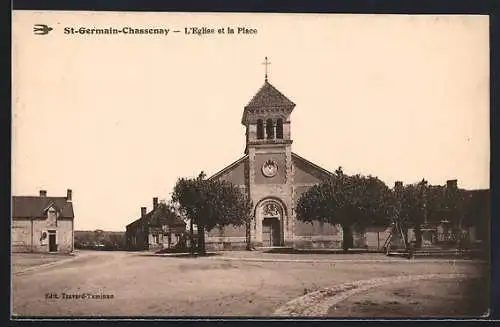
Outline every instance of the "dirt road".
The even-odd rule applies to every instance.
[[[86,252],[72,260],[53,266],[47,266],[24,273],[13,275],[13,313],[19,316],[217,316],[269,316],[279,307],[290,301],[307,293],[342,283],[380,277],[441,273],[475,274],[478,263],[463,261],[386,260],[384,256],[358,256],[351,258],[334,255],[312,257],[314,260],[283,255],[279,257],[242,253],[240,257],[247,260],[238,260],[238,253],[233,252],[221,256],[202,258],[183,258],[148,256],[140,253],[120,252]],[[259,259],[281,259],[281,261],[259,261]]]

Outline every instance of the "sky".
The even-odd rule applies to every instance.
[[[102,230],[124,231],[126,225],[139,217],[141,205],[151,209],[153,197],[169,200],[177,178],[196,176],[202,169],[210,176],[241,157],[245,147],[245,128],[241,123],[243,108],[264,83],[264,56],[269,57],[269,81],[297,105],[291,115],[292,151],[332,172],[341,165],[345,173],[377,176],[391,188],[396,180],[411,184],[424,178],[432,184],[444,184],[449,179],[458,179],[459,187],[468,189],[489,188],[489,48],[487,16],[338,15],[327,14],[241,14],[47,12],[13,11],[12,195],[37,195],[40,189],[46,189],[49,196],[65,196],[67,188],[73,189],[76,230]],[[164,28],[172,30],[166,35],[96,35],[64,34],[64,28]],[[214,28],[215,34],[184,34],[184,27]],[[33,24],[46,24],[54,28],[48,35],[33,35]],[[227,27],[255,29],[257,34],[227,34]],[[225,28],[225,34],[217,34],[217,28]]]

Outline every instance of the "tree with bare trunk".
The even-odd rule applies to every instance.
[[[300,196],[296,207],[297,219],[311,223],[315,221],[341,225],[343,230],[343,246],[344,252],[353,247],[352,227],[356,224],[358,228],[371,225],[387,225],[394,213],[395,207],[395,201],[392,192],[382,181],[375,177],[358,175],[351,176],[344,174],[340,166],[331,178],[312,187]]]
[[[210,231],[215,227],[229,225],[240,226],[247,223],[249,219],[251,207],[251,203],[245,194],[238,187],[226,181],[206,179],[205,173],[201,172],[197,178],[179,178],[175,186],[172,196],[172,201],[178,204],[179,209],[189,218],[192,224],[196,224],[197,228],[197,252],[200,254],[206,254],[205,241],[205,231]]]

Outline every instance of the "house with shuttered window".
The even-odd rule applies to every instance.
[[[74,215],[72,195],[72,190],[68,188],[66,196],[47,196],[47,190],[40,190],[39,196],[12,196],[11,247],[12,252],[34,252],[57,253],[71,253],[74,249]]]
[[[146,207],[141,207],[141,216],[131,223],[126,226],[126,244],[128,250],[152,250],[169,249],[182,246],[183,238],[186,233],[186,224],[183,219],[169,209],[163,201],[159,203],[157,197],[153,197],[153,209],[148,213]]]

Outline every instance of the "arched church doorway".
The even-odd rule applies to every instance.
[[[263,246],[267,247],[272,246],[279,246],[283,245],[283,209],[280,203],[274,200],[267,200],[262,202],[258,208],[259,214],[262,224],[262,240]]]

